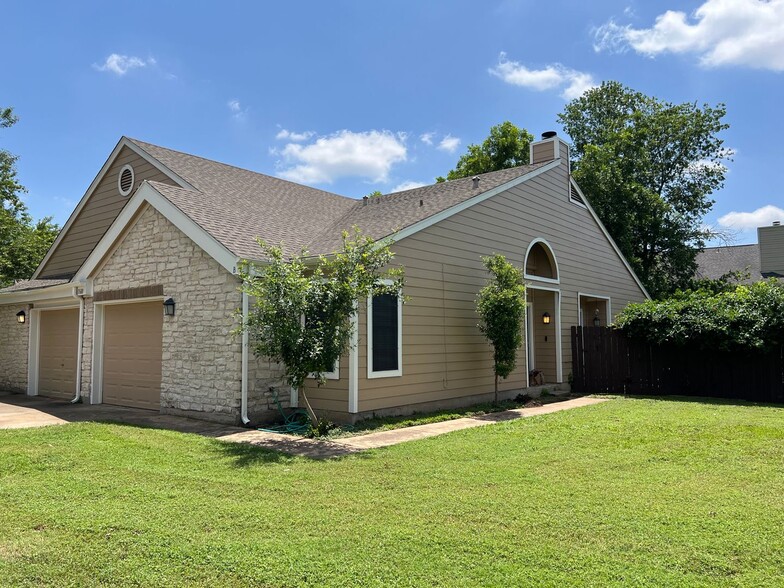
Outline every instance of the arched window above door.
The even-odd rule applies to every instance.
[[[543,238],[537,238],[530,243],[526,253],[524,271],[525,278],[541,281],[559,283],[559,274],[557,261],[550,245]]]

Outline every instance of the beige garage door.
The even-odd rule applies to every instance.
[[[38,315],[40,323],[39,338],[39,360],[38,395],[61,399],[71,399],[75,393],[76,372],[78,339],[78,325],[79,309],[63,309],[57,310],[40,311]]]
[[[163,309],[160,301],[155,302],[109,305],[105,306],[104,317],[103,394],[103,403],[142,408],[159,409],[160,403],[161,372],[162,364],[162,327]]]

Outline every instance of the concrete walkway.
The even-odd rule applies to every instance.
[[[0,429],[11,429],[63,424],[74,422],[113,422],[192,433],[214,438],[226,442],[248,444],[291,455],[319,459],[339,457],[367,450],[435,436],[454,431],[556,412],[604,402],[609,399],[586,397],[551,403],[537,407],[515,409],[479,416],[462,418],[333,440],[310,439],[219,424],[177,416],[160,414],[156,411],[107,405],[72,404],[68,402],[41,397],[0,392]]]
[[[408,427],[328,441],[309,439],[254,430],[249,430],[218,437],[222,441],[250,444],[293,455],[314,458],[326,458],[339,457],[371,449],[385,447],[401,443],[435,436],[454,431],[562,411],[605,402],[610,399],[582,397],[569,400],[551,403],[537,407],[515,409],[474,417],[461,418],[442,422]]]
[[[91,421],[96,422],[113,422],[199,434],[210,437],[219,437],[247,430],[242,428],[177,416],[160,414],[158,411],[107,405],[72,404],[68,402],[49,398],[4,392],[0,391],[0,429],[15,429]]]

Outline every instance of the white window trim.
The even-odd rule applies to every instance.
[[[560,272],[556,256],[553,247],[543,238],[535,238],[530,242],[525,254],[524,261],[524,278],[528,280],[532,280],[545,283],[560,284]],[[552,257],[556,278],[549,278],[528,274],[525,270],[530,252],[534,245],[538,244],[540,243],[547,247]]]
[[[332,371],[327,372],[323,372],[325,379],[330,380],[340,380],[339,374],[340,370],[340,357],[336,361]],[[314,379],[317,377],[315,373],[310,373],[307,377]]]
[[[372,293],[367,300],[367,378],[371,379],[402,376],[402,333],[403,329],[402,312],[402,299],[400,291],[397,296],[397,302],[398,340],[397,344],[398,350],[398,369],[394,370],[377,371],[373,371],[373,331],[372,308]],[[382,283],[386,285],[390,285],[394,282],[390,280],[383,280]]]
[[[577,296],[578,306],[578,322],[579,326],[586,326],[584,323],[584,318],[582,312],[582,306],[581,297],[601,299],[606,301],[606,325],[610,325],[612,322],[611,297],[603,295],[582,292],[578,292]]]

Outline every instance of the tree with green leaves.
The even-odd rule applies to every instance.
[[[729,154],[718,134],[729,127],[723,121],[726,111],[724,104],[698,106],[694,103],[672,104],[630,89],[617,82],[606,82],[568,103],[558,118],[567,134],[572,138],[572,172],[601,220],[652,296],[659,297],[688,286],[696,268],[695,256],[714,233],[703,224],[704,217],[714,204],[711,195],[723,186]]]
[[[480,145],[470,144],[465,154],[460,157],[455,168],[448,173],[446,178],[439,176],[436,180],[441,182],[528,164],[529,160],[529,146],[534,137],[526,130],[518,127],[508,121],[492,127],[489,135]]]
[[[525,300],[525,289],[522,270],[512,265],[501,253],[481,259],[491,276],[487,283],[480,291],[477,298],[477,312],[482,320],[478,327],[493,347],[494,374],[495,378],[495,403],[498,404],[498,378],[507,378],[516,367],[518,349],[522,346],[523,338],[522,332],[526,309]]]
[[[52,221],[50,216],[36,222],[29,214],[21,196],[25,191],[24,186],[18,181],[16,165],[18,157],[4,149],[0,149],[0,287],[8,286],[16,280],[29,279],[57,236],[58,228]],[[0,108],[0,128],[9,128],[18,121],[11,108]]]
[[[329,256],[310,257],[305,250],[300,254],[287,257],[281,247],[259,242],[267,262],[263,264],[246,263],[240,270],[243,292],[255,300],[246,321],[238,330],[247,329],[254,355],[266,357],[283,365],[287,383],[302,394],[314,425],[318,422],[305,393],[305,383],[310,374],[314,375],[321,386],[325,380],[325,375],[348,349],[355,325],[350,321],[358,302],[374,294],[398,294],[402,288],[403,268],[389,268],[394,256],[387,242],[376,242],[355,229],[354,235],[343,232],[343,249]]]

